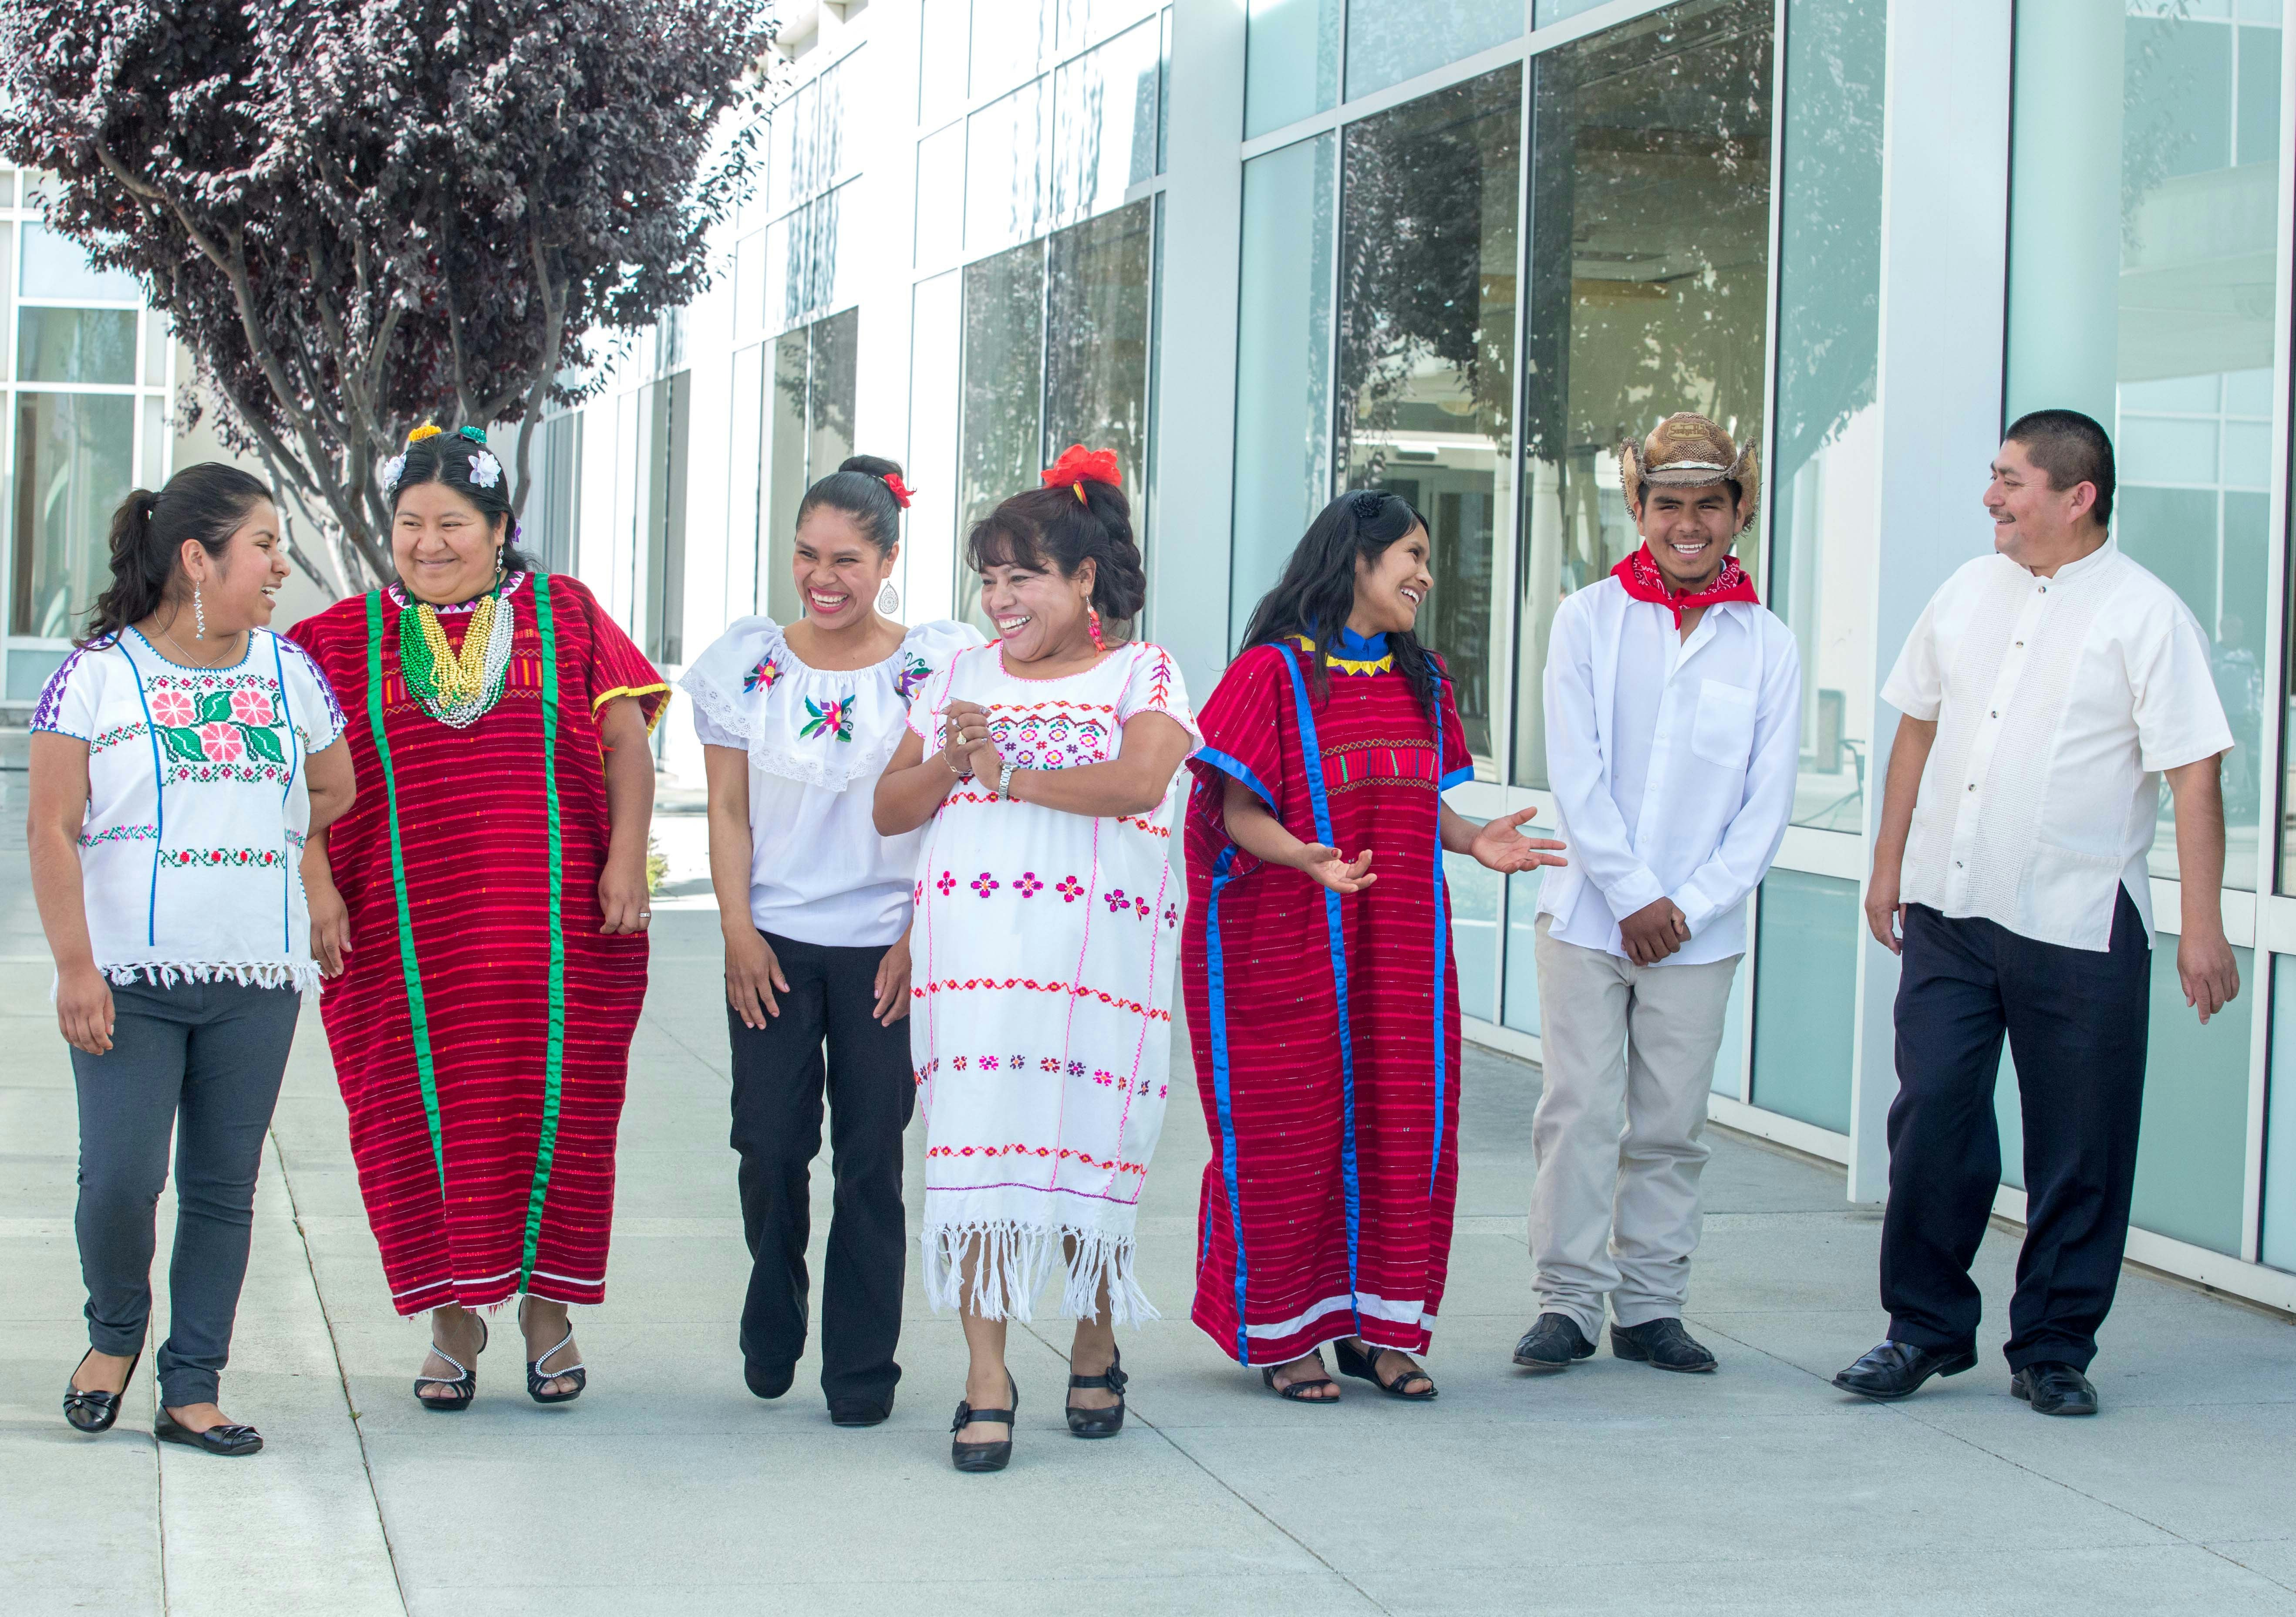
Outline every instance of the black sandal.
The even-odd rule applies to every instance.
[[[1009,1434],[1005,1441],[985,1442],[952,1441],[952,1465],[960,1472],[979,1473],[1000,1471],[1009,1464],[1013,1444]],[[1008,1370],[1009,1408],[995,1409],[975,1409],[962,1399],[958,1404],[951,1429],[952,1434],[975,1421],[1006,1424],[1009,1432],[1013,1425],[1018,1399],[1017,1383]]]
[[[97,1434],[108,1431],[115,1424],[126,1392],[140,1363],[142,1350],[140,1347],[131,1361],[120,1389],[117,1392],[99,1390],[78,1390],[73,1383],[78,1365],[69,1380],[62,1408],[66,1419],[73,1428],[86,1434]],[[84,1366],[86,1357],[93,1352],[92,1347],[79,1363]]]
[[[475,1397],[476,1379],[474,1365],[466,1367],[439,1345],[434,1337],[430,1344],[430,1352],[454,1367],[459,1375],[451,1377],[417,1376],[413,1384],[414,1393],[419,1404],[434,1412],[456,1413],[467,1409]],[[424,1397],[424,1387],[442,1387],[454,1390],[448,1397]],[[474,1359],[486,1350],[489,1334],[485,1319],[480,1316],[481,1341]]]
[[[1326,1375],[1312,1379],[1299,1379],[1280,1386],[1275,1383],[1275,1370],[1283,1367],[1268,1367],[1262,1369],[1263,1383],[1283,1399],[1311,1405],[1336,1405],[1341,1401],[1338,1397],[1308,1397],[1308,1393],[1314,1389],[1337,1386]],[[1312,1355],[1319,1371],[1323,1367],[1319,1350]]]
[[[552,1405],[572,1401],[581,1396],[586,1386],[586,1371],[585,1364],[579,1362],[562,1369],[545,1372],[541,1367],[551,1357],[572,1342],[574,1333],[570,1317],[566,1332],[557,1343],[537,1358],[526,1362],[527,1384],[529,1396],[537,1404]],[[570,1380],[574,1383],[570,1389],[561,1391],[545,1391],[550,1383],[562,1379]],[[522,1299],[518,1310],[520,1328],[522,1334],[526,1300]]]
[[[1375,1348],[1367,1354],[1355,1348],[1344,1337],[1334,1343],[1340,1373],[1370,1382],[1389,1396],[1412,1401],[1430,1401],[1438,1396],[1439,1390],[1422,1367],[1416,1367],[1400,1373],[1390,1380],[1382,1380],[1376,1370],[1379,1354],[1393,1350]],[[1414,1391],[1403,1390],[1414,1380],[1427,1383],[1423,1390]]]
[[[1117,1436],[1122,1426],[1126,1411],[1124,1390],[1129,1377],[1120,1369],[1120,1348],[1105,1373],[1086,1377],[1071,1374],[1067,1382],[1070,1390],[1104,1388],[1117,1395],[1118,1402],[1110,1408],[1080,1408],[1070,1404],[1066,1407],[1067,1424],[1072,1435],[1081,1439],[1099,1439]]]

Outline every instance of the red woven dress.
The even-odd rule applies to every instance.
[[[1472,761],[1447,682],[1432,723],[1377,639],[1328,660],[1329,697],[1317,701],[1303,643],[1253,646],[1237,658],[1203,708],[1185,843],[1190,899],[1181,969],[1196,1069],[1213,1149],[1200,1199],[1200,1262],[1193,1318],[1233,1358],[1250,1366],[1283,1363],[1343,1335],[1411,1352],[1425,1350],[1446,1281],[1456,1192],[1460,1021],[1438,829],[1439,790],[1472,777]],[[1293,870],[1264,866],[1227,839],[1221,806],[1227,778],[1242,780],[1294,835],[1355,855],[1372,848],[1378,882],[1344,899]]]
[[[332,872],[348,908],[354,948],[321,1003],[363,1194],[397,1311],[408,1316],[449,1303],[484,1309],[522,1292],[569,1304],[602,1301],[611,1227],[616,1137],[632,1036],[646,986],[648,944],[644,934],[603,936],[596,890],[610,838],[596,713],[611,698],[634,695],[653,721],[668,698],[661,676],[573,578],[515,574],[504,589],[515,623],[504,694],[474,725],[457,730],[434,718],[410,696],[399,668],[399,589],[344,600],[291,631],[318,662],[343,702],[357,778],[357,803],[328,833]],[[451,644],[459,649],[468,606],[439,610]]]

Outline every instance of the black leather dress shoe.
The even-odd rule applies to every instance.
[[[2082,1373],[2065,1362],[2046,1361],[2030,1365],[2013,1373],[2011,1390],[2015,1397],[2028,1400],[2036,1414],[2069,1416],[2094,1416],[2100,1408],[2095,1390]]]
[[[1554,1374],[1567,1369],[1572,1362],[1591,1357],[1596,1349],[1570,1317],[1560,1312],[1541,1312],[1531,1329],[1520,1340],[1512,1362],[1536,1374]]]
[[[196,1432],[180,1424],[162,1408],[155,1416],[153,1433],[159,1441],[193,1447],[226,1458],[255,1455],[263,1449],[263,1440],[257,1429],[244,1424],[221,1424]]]
[[[1974,1367],[1977,1361],[1973,1348],[1936,1352],[1911,1343],[1885,1340],[1833,1378],[1833,1385],[1842,1391],[1882,1401],[1904,1398],[1917,1391],[1931,1375],[1956,1375]]]
[[[1631,1327],[1613,1324],[1611,1328],[1611,1349],[1615,1357],[1635,1362],[1645,1362],[1659,1369],[1680,1373],[1707,1373],[1717,1369],[1717,1360],[1711,1352],[1688,1334],[1680,1319],[1669,1317]]]
[[[776,1399],[786,1393],[794,1382],[795,1364],[781,1367],[770,1366],[745,1358],[743,1367],[745,1384],[756,1397],[766,1399]]]
[[[78,1367],[69,1380],[62,1408],[68,1423],[79,1432],[94,1435],[108,1431],[116,1422],[127,1384],[131,1383],[141,1357],[141,1348],[131,1360],[119,1391],[80,1391],[73,1383]]]
[[[840,1398],[829,1402],[829,1415],[833,1424],[843,1427],[867,1427],[881,1424],[889,1418],[894,1400],[890,1392],[881,1400],[859,1397]]]

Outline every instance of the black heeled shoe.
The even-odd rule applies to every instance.
[[[1438,1397],[1438,1389],[1422,1367],[1400,1372],[1391,1380],[1382,1380],[1376,1371],[1379,1354],[1390,1350],[1374,1348],[1367,1354],[1355,1348],[1345,1337],[1334,1342],[1336,1364],[1341,1374],[1370,1382],[1389,1396],[1410,1401],[1429,1401]],[[1404,1390],[1414,1381],[1426,1383],[1420,1391]]]
[[[571,1342],[574,1334],[570,1318],[565,1334],[557,1343],[537,1358],[526,1362],[527,1383],[529,1396],[537,1404],[550,1405],[570,1402],[580,1397],[586,1386],[586,1367],[581,1361],[562,1369],[545,1372],[541,1367],[546,1360]],[[570,1389],[561,1391],[545,1391],[550,1383],[560,1379],[570,1380],[574,1384]],[[521,1334],[526,1302],[522,1299],[518,1312]]]
[[[480,1317],[481,1342],[472,1366],[466,1367],[432,1340],[430,1351],[455,1367],[458,1374],[453,1377],[418,1376],[412,1384],[417,1402],[433,1412],[455,1413],[467,1409],[474,1399],[476,1386],[475,1358],[484,1352],[490,1334],[484,1318]],[[447,1397],[425,1397],[424,1387],[447,1387],[454,1391]]]
[[[124,1395],[140,1362],[143,1350],[140,1347],[131,1361],[120,1389],[115,1392],[78,1390],[72,1383],[79,1366],[76,1366],[72,1377],[68,1377],[67,1389],[61,1407],[69,1424],[85,1434],[98,1434],[110,1430],[116,1422]],[[84,1366],[87,1354],[84,1354],[80,1366]]]
[[[176,1422],[162,1406],[155,1416],[153,1432],[158,1441],[189,1446],[222,1457],[239,1457],[254,1455],[263,1449],[263,1440],[256,1428],[242,1424],[224,1423],[196,1432]]]
[[[959,1472],[980,1473],[1000,1471],[1008,1465],[1013,1445],[1009,1435],[1004,1441],[988,1442],[952,1441],[952,1464]],[[974,1421],[1002,1424],[1013,1428],[1018,1399],[1017,1383],[1008,1371],[1008,1408],[975,1410],[967,1401],[960,1399],[951,1428],[952,1434]]]
[[[1117,1403],[1109,1408],[1080,1408],[1070,1404],[1065,1410],[1069,1429],[1074,1437],[1090,1440],[1113,1437],[1120,1432],[1126,1413],[1124,1391],[1129,1377],[1120,1369],[1120,1350],[1117,1350],[1107,1371],[1089,1377],[1071,1374],[1067,1382],[1070,1390],[1104,1388],[1117,1395]]]

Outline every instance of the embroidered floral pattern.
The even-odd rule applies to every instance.
[[[91,756],[131,741],[144,737],[148,734],[149,726],[141,720],[109,728],[100,733],[90,744]]]
[[[1083,895],[1086,890],[1073,874],[1063,878],[1055,890],[1065,902],[1073,903]]]
[[[931,993],[1022,989],[1085,999],[1093,999],[1114,1008],[1145,1016],[1152,1021],[1170,1022],[1169,1011],[1154,1009],[1136,1001],[1079,984],[1039,981],[1030,978],[1012,977],[999,980],[984,978],[929,981],[911,987],[912,998],[922,999]]]
[[[850,743],[853,738],[855,694],[850,693],[821,704],[808,697],[805,705],[810,718],[800,728],[800,738],[808,739],[825,735],[841,743]]]
[[[1130,902],[1122,889],[1114,889],[1101,894],[1111,915],[1128,907]]]
[[[953,891],[957,883],[952,873],[945,870],[934,882],[935,887],[945,897]]]
[[[742,688],[745,694],[762,689],[769,692],[774,684],[780,678],[783,671],[778,661],[769,653],[742,677]]]
[[[90,848],[111,842],[127,841],[157,840],[160,831],[156,825],[117,825],[90,834],[84,834],[78,838],[78,847]]]
[[[1108,760],[1111,755],[1108,743],[1116,732],[1112,721],[1057,707],[1049,712],[996,710],[989,721],[990,735],[1002,756],[1020,767],[1053,769]]]
[[[282,866],[285,856],[278,849],[225,848],[162,850],[159,864],[167,868],[234,868]]]
[[[982,872],[972,882],[971,886],[977,895],[985,898],[1001,885],[988,872]]]
[[[1145,1174],[1146,1164],[1102,1159],[1082,1150],[1015,1143],[1001,1145],[929,1146],[928,1157],[980,1157],[991,1159],[1013,1155],[1075,1161],[1085,1167],[1136,1175]]]
[[[911,652],[904,654],[903,665],[897,673],[895,681],[897,694],[906,708],[911,702],[916,691],[931,678],[932,670],[921,657]]]
[[[1032,873],[1024,874],[1011,884],[1017,896],[1025,899],[1032,897],[1046,885]]]
[[[169,784],[186,781],[286,779],[287,749],[279,732],[277,700],[270,682],[255,677],[225,682],[204,677],[189,680],[163,677],[149,692],[148,707],[165,758],[170,765],[226,766],[226,773],[172,767],[167,776]],[[236,766],[250,765],[250,773],[238,773]],[[279,773],[267,773],[262,766],[274,766]]]

